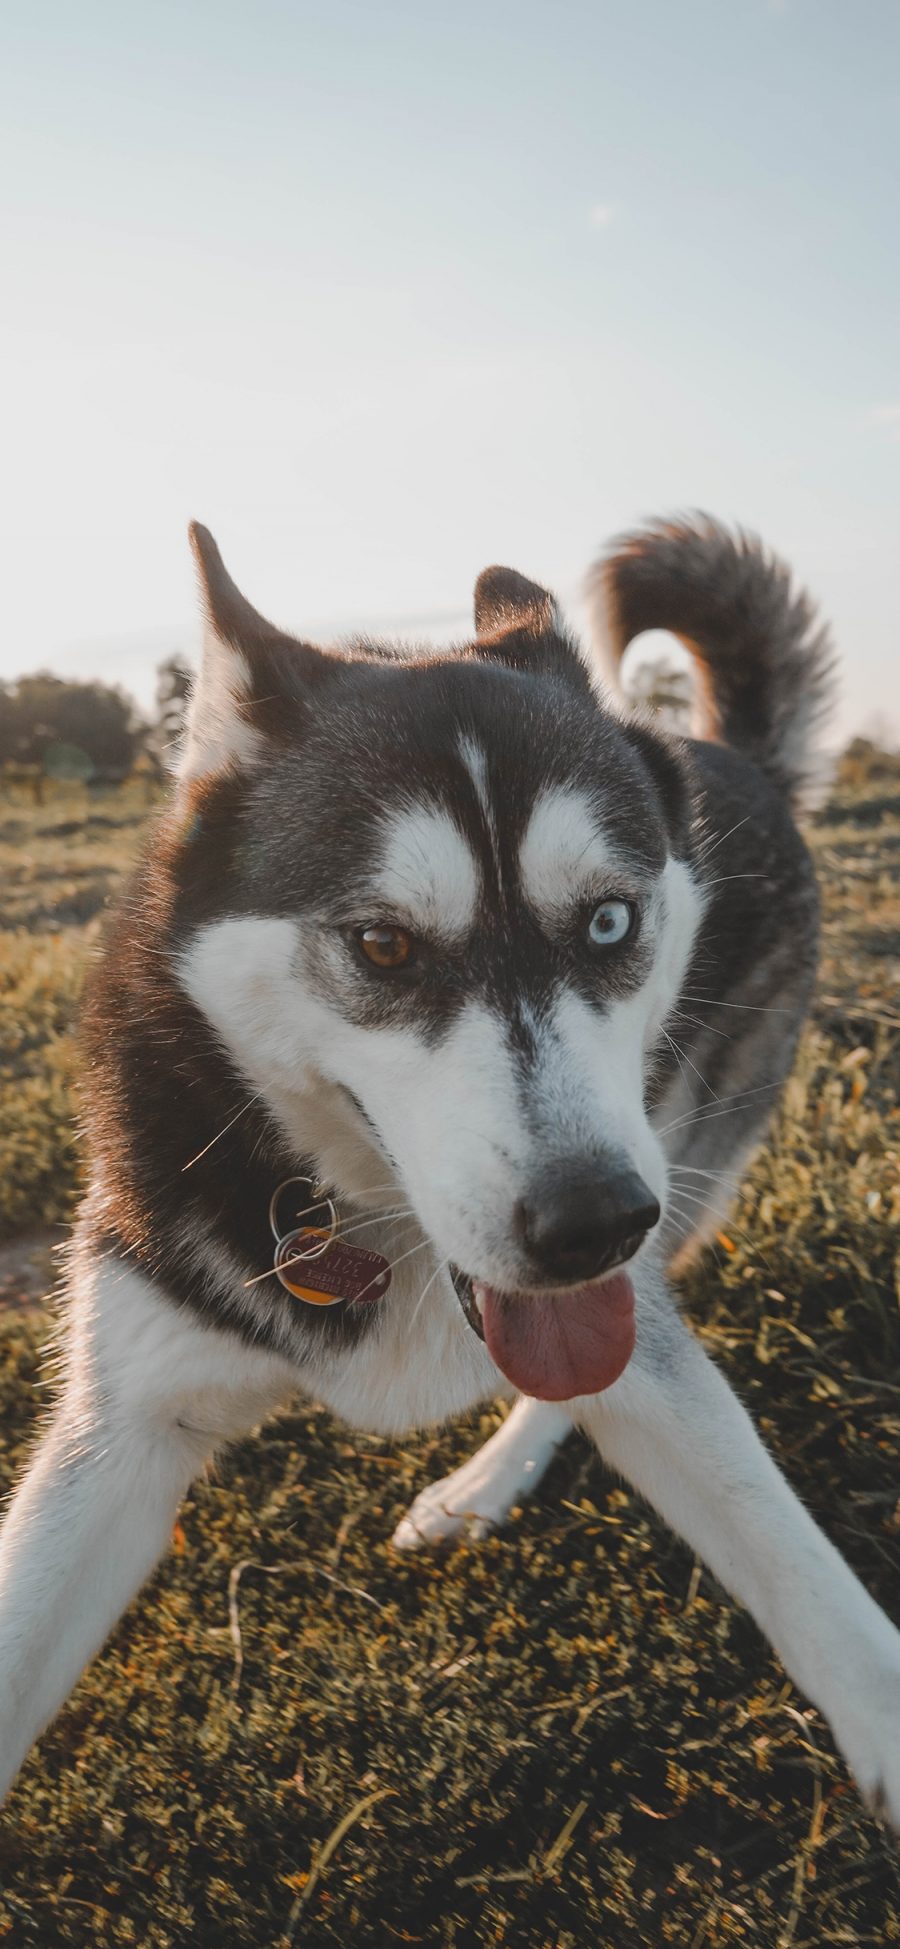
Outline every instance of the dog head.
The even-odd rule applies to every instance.
[[[333,654],[293,640],[262,620],[235,589],[206,530],[193,530],[207,609],[207,639],[182,760],[179,800],[182,830],[176,961],[181,981],[295,1145],[346,1196],[410,1209],[444,1258],[472,1283],[491,1345],[511,1378],[531,1392],[585,1392],[606,1366],[570,1355],[568,1372],[536,1373],[548,1350],[510,1346],[510,1296],[567,1292],[597,1316],[597,1292],[628,1310],[616,1269],[639,1250],[666,1200],[665,1162],[644,1108],[648,1065],[690,958],[702,902],[690,865],[691,793],[678,755],[648,729],[621,721],[603,702],[548,593],[510,570],[488,569],[475,588],[476,637],[457,651],[409,654],[368,645]]]

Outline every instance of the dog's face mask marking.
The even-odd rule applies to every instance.
[[[549,930],[564,921],[569,912],[580,909],[602,883],[615,881],[615,854],[599,823],[594,801],[584,792],[566,784],[543,788],[534,803],[520,848],[519,867],[523,894]]]
[[[180,977],[254,1087],[262,1090],[296,1146],[352,1197],[393,1179],[401,1196],[383,1202],[410,1204],[441,1255],[489,1290],[510,1293],[577,1285],[632,1255],[665,1198],[665,1162],[644,1110],[647,1059],[687,966],[701,905],[657,780],[643,755],[594,699],[575,651],[558,632],[545,633],[546,616],[528,583],[527,615],[463,655],[408,663],[369,655],[344,661],[302,648],[273,730],[263,724],[245,688],[235,746],[238,785],[211,784],[198,818],[229,838],[204,872],[202,830],[177,920]],[[264,639],[262,683],[283,682],[288,650]],[[241,629],[242,684],[251,665],[245,619],[226,604],[224,628]],[[215,765],[220,765],[227,702],[215,709]],[[246,762],[247,725],[265,749]],[[215,811],[223,791],[235,800],[224,822]],[[212,904],[203,895],[210,873],[219,877]],[[203,732],[194,729],[193,765]]]
[[[400,811],[386,823],[380,864],[372,878],[370,896],[378,915],[403,916],[413,932],[435,942],[457,943],[471,932],[482,891],[477,861],[450,809],[419,800]]]

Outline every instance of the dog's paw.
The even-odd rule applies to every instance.
[[[504,1522],[523,1488],[520,1474],[479,1468],[480,1456],[476,1455],[471,1461],[450,1475],[430,1485],[420,1493],[395,1530],[392,1540],[394,1547],[401,1550],[411,1550],[447,1544],[456,1539],[481,1540],[495,1527]]]
[[[845,1701],[842,1711],[836,1714],[836,1736],[866,1807],[900,1835],[900,1667],[899,1663],[876,1678],[870,1678],[859,1701]]]
[[[571,1418],[562,1406],[523,1398],[517,1402],[492,1438],[456,1471],[423,1490],[397,1528],[392,1541],[398,1549],[410,1550],[449,1542],[463,1536],[478,1541],[505,1521],[513,1507],[536,1488],[553,1456],[572,1428]]]

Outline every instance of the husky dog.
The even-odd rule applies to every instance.
[[[166,1546],[180,1499],[213,1453],[299,1389],[353,1424],[389,1435],[441,1421],[499,1393],[514,1403],[499,1432],[462,1469],[421,1494],[393,1539],[407,1549],[501,1521],[576,1424],[749,1608],[798,1685],[825,1714],[869,1804],[900,1826],[900,1637],[797,1501],[725,1381],[681,1321],[666,1278],[688,1222],[695,1239],[719,1221],[789,1069],[814,978],[818,896],[792,811],[809,770],[812,732],[828,687],[829,651],[808,602],[758,544],[701,519],[653,526],[622,541],[589,577],[598,649],[584,657],[543,589],[506,568],[488,568],[475,587],[475,640],[458,649],[410,653],[366,642],[328,653],[268,625],[237,592],[207,531],[192,530],[209,625],[175,795],[117,912],[88,1005],[86,1104],[92,1175],[70,1252],[63,1383],[51,1421],[8,1512],[0,1546],[0,1786],[5,1786]],[[679,634],[697,670],[697,740],[674,740],[623,710],[606,689],[631,638],[656,626]]]

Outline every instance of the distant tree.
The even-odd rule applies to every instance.
[[[665,657],[639,662],[627,685],[629,701],[655,711],[670,730],[685,734],[689,726],[692,701],[692,686],[689,674],[668,661]]]
[[[184,737],[189,701],[193,685],[193,672],[176,651],[157,666],[156,701],[156,717],[153,729],[153,745],[164,763],[171,766]]]
[[[49,744],[44,750],[43,769],[46,776],[61,781],[76,781],[87,782],[94,775],[95,767],[89,755],[78,746],[62,742]]]
[[[71,682],[42,672],[17,680],[0,688],[0,763],[31,766],[83,776],[96,772],[128,773],[143,742],[146,728],[130,698],[121,690],[96,682]]]
[[[838,760],[836,775],[840,786],[861,789],[874,784],[882,784],[885,780],[895,783],[898,775],[898,754],[887,749],[882,739],[861,734],[851,740]]]

